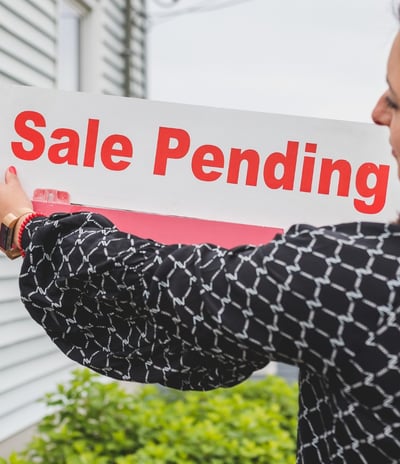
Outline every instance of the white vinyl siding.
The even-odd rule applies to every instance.
[[[103,49],[103,54],[104,70],[102,74],[104,87],[103,93],[115,95],[124,95],[125,58],[125,45],[124,41],[125,35],[125,21],[126,19],[125,0],[110,0],[104,3],[104,14],[103,18],[107,20],[104,22]]]
[[[132,8],[136,13],[131,18],[131,25],[130,29],[131,33],[130,45],[131,51],[130,67],[131,83],[131,88],[130,95],[145,98],[147,94],[147,71],[146,73],[147,66],[146,55],[147,57],[146,42],[147,27],[146,4],[146,0],[131,0]]]
[[[3,76],[6,80],[17,84],[32,85],[43,87],[53,87],[55,80],[56,54],[56,21],[57,5],[56,0],[44,0],[40,2],[31,0],[0,0],[0,77]]]
[[[144,0],[108,0],[103,2],[103,22],[102,61],[103,65],[102,80],[102,93],[138,97],[142,98],[146,97],[146,37],[146,5]]]
[[[40,326],[31,320],[20,301],[17,276],[20,268],[21,260],[11,261],[1,254],[0,259],[0,442],[13,434],[34,423],[43,415],[44,405],[36,402],[44,393],[54,388],[55,383],[65,380],[72,366],[71,362],[61,354],[49,340]]]
[[[66,380],[72,367],[76,366],[63,355],[50,341],[40,326],[31,320],[20,301],[18,285],[18,276],[21,260],[10,261],[0,253],[0,444],[4,440],[38,421],[44,413],[44,404],[37,401],[47,392],[53,390],[56,384]],[[120,0],[62,0],[79,13],[81,31],[79,35],[81,48],[76,58],[79,66],[79,81],[83,91],[140,97],[146,97],[145,72],[145,0]],[[58,50],[59,30],[59,16],[62,12],[61,0],[0,0],[0,82],[49,88],[57,87],[58,60],[66,59]]]

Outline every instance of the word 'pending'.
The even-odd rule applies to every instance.
[[[253,149],[231,148],[228,159],[220,147],[210,144],[202,145],[194,149],[191,155],[191,170],[194,177],[201,181],[212,182],[223,179],[230,184],[239,184],[239,178],[243,179],[244,184],[250,186],[257,186],[261,180],[267,188],[311,193],[314,189],[319,194],[330,194],[333,178],[337,179],[337,196],[349,197],[351,182],[354,176],[354,184],[357,194],[362,198],[355,198],[353,202],[355,208],[359,213],[375,214],[381,211],[385,205],[390,166],[386,165],[379,165],[369,162],[364,163],[357,167],[344,159],[334,159],[323,157],[319,161],[319,168],[316,163],[317,143],[305,143],[304,152],[301,162],[299,154],[300,142],[291,140],[287,144],[285,153],[279,151],[268,154],[262,162],[259,152]],[[167,170],[167,165],[188,156],[191,146],[190,134],[185,130],[178,128],[160,127],[158,135],[154,168],[154,175],[166,176]]]

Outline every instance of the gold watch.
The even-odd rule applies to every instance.
[[[21,254],[21,250],[14,246],[14,233],[15,227],[19,219],[26,214],[34,212],[31,209],[25,208],[18,211],[18,216],[12,213],[7,214],[3,219],[0,225],[0,250],[6,254],[8,258],[13,259],[18,258]]]

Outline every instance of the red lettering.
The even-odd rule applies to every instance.
[[[83,165],[86,167],[94,167],[96,153],[97,143],[99,128],[99,120],[95,119],[88,119],[85,148]]]
[[[32,161],[38,159],[43,153],[46,147],[46,141],[44,136],[33,127],[46,127],[46,120],[42,114],[34,111],[23,111],[16,116],[14,126],[17,134],[33,145],[30,149],[24,147],[23,142],[11,141],[11,147],[15,156],[23,160]],[[55,164],[79,165],[80,136],[78,132],[71,128],[55,128],[51,134],[50,138],[60,141],[49,146],[47,154],[49,161]],[[125,169],[130,165],[130,161],[114,158],[132,158],[133,154],[133,146],[130,140],[126,136],[119,134],[112,134],[105,138],[101,145],[100,152],[101,160],[105,168],[115,171],[120,171]],[[100,120],[96,119],[88,119],[85,143],[83,147],[83,166],[88,167],[94,167],[96,160]]]
[[[219,148],[214,145],[202,145],[194,152],[192,160],[192,171],[196,178],[203,181],[215,181],[220,177],[222,173],[214,170],[208,172],[204,171],[204,167],[219,168],[224,168],[224,155],[220,148]],[[211,159],[206,159],[207,155],[211,155]]]
[[[364,201],[359,199],[354,199],[354,205],[356,210],[362,213],[371,214],[379,213],[385,205],[389,174],[390,169],[388,165],[380,165],[378,166],[372,163],[364,163],[359,167],[356,177],[356,187],[358,194],[365,198],[373,198],[372,204],[368,204]],[[371,176],[375,176],[376,181],[373,186],[368,186],[368,180]]]
[[[303,166],[301,179],[300,190],[302,192],[311,192],[313,179],[314,170],[315,162],[315,158],[311,158],[311,157],[306,156],[304,157]]]
[[[60,140],[63,138],[68,138],[65,142],[60,143],[50,146],[48,153],[49,160],[55,164],[61,164],[66,163],[70,165],[78,165],[79,137],[77,132],[71,129],[65,128],[59,128],[55,129],[51,135],[52,138]],[[64,154],[60,153],[64,151],[66,152]]]
[[[154,167],[153,172],[156,175],[166,175],[166,168],[168,159],[179,159],[184,157],[188,153],[190,145],[190,136],[188,132],[182,129],[163,127],[159,128]],[[174,147],[170,146],[171,140],[175,140],[176,146]]]
[[[337,193],[338,196],[348,196],[349,194],[351,173],[351,166],[349,162],[345,160],[333,160],[324,158],[321,165],[320,178],[318,190],[318,193],[325,194],[330,194],[330,189],[333,172],[337,171],[339,175]]]
[[[282,188],[285,190],[293,190],[299,143],[295,141],[288,141],[286,154],[275,152],[269,155],[266,160],[264,166],[264,181],[267,186],[272,189],[277,189]],[[276,169],[279,164],[283,166],[283,174],[279,177],[276,176]]]
[[[239,174],[240,166],[243,161],[247,161],[247,172],[245,184],[255,186],[257,185],[258,175],[259,170],[260,158],[258,152],[254,150],[250,149],[242,150],[238,148],[232,148],[231,151],[228,169],[227,180],[228,183],[237,184],[239,181]]]
[[[132,158],[133,154],[133,147],[131,141],[126,137],[122,135],[118,134],[114,134],[107,137],[104,141],[101,148],[101,158],[104,166],[111,170],[117,171],[121,171],[127,168],[130,164],[130,162],[121,160],[115,162],[112,157],[116,156],[126,158]]]
[[[303,165],[301,178],[300,189],[301,192],[311,192],[313,181],[314,170],[315,164],[315,157],[304,156]],[[311,154],[316,154],[317,150],[317,144],[307,142],[305,145],[305,152]]]
[[[302,160],[298,162],[300,142],[292,140],[288,140],[285,152],[272,152],[265,159],[263,170],[263,176],[266,187],[271,189],[296,190],[306,193],[310,193],[314,190],[319,194],[331,194],[332,183],[337,180],[337,191],[332,194],[341,197],[349,197],[351,182],[355,182],[355,188],[360,198],[353,198],[354,208],[361,213],[372,214],[379,213],[385,205],[389,174],[389,166],[370,163],[363,163],[354,175],[353,170],[357,169],[348,161],[341,159],[322,158],[319,171],[319,178],[313,178],[318,175],[316,166],[318,161],[316,143],[305,142]],[[226,180],[227,184],[237,184],[242,176],[246,185],[257,186],[260,164],[260,155],[255,149],[230,148],[229,159],[225,159],[225,155],[221,148],[216,145],[204,144],[195,149],[192,155],[191,164],[193,176],[200,181],[209,182],[215,181],[221,178],[224,169],[227,164]],[[162,127],[159,130],[154,168],[154,175],[166,175],[167,164],[169,159],[181,159],[188,156],[191,143],[190,134],[183,129]],[[296,175],[297,163],[301,171]]]
[[[368,162],[361,165],[354,175],[351,163],[343,159],[321,158],[319,178],[313,179],[317,174],[316,161],[317,144],[305,142],[300,174],[296,178],[296,171],[300,145],[298,141],[288,140],[285,152],[273,152],[266,156],[263,168],[263,178],[266,187],[272,189],[294,190],[297,178],[296,188],[301,192],[311,193],[314,185],[318,183],[317,194],[330,194],[333,180],[337,181],[337,196],[349,197],[351,184],[360,198],[353,198],[354,207],[359,213],[378,214],[385,207],[390,167],[386,165],[376,165]],[[46,150],[50,163],[76,166],[80,163],[85,167],[93,168],[96,164],[98,156],[105,168],[114,171],[121,171],[129,167],[135,150],[129,138],[121,134],[112,134],[99,141],[99,131],[100,121],[96,119],[88,119],[84,145],[80,146],[80,134],[74,129],[62,127],[54,129],[50,136],[54,143],[46,147],[46,138],[38,128],[46,128],[46,119],[41,113],[27,110],[17,114],[14,123],[15,132],[22,139],[10,142],[12,151],[17,158],[27,161],[38,160]],[[224,152],[216,145],[204,144],[195,149],[191,157],[191,167],[193,176],[200,181],[212,182],[221,178],[227,165],[226,180],[227,184],[238,184],[240,177],[244,179],[245,185],[257,186],[260,167],[260,154],[253,149],[230,148],[229,159],[225,160]],[[191,142],[190,134],[184,129],[168,127],[159,127],[153,171],[155,175],[166,176],[168,160],[177,160],[185,158],[189,153]]]
[[[33,123],[34,127],[46,127],[46,122],[44,118],[40,113],[33,111],[24,111],[16,116],[14,127],[17,134],[32,144],[32,148],[28,149],[24,147],[23,142],[11,142],[11,148],[15,156],[21,160],[32,161],[38,159],[43,153],[45,146],[45,140],[41,133],[28,125],[29,123]]]

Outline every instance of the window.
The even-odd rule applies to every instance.
[[[64,90],[71,90],[76,91],[81,89],[81,23],[83,12],[73,2],[65,0],[61,0],[60,3],[58,29],[58,44],[57,49],[58,55],[57,78],[57,88]]]

